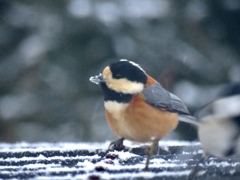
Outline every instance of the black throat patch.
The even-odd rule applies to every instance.
[[[121,103],[126,103],[130,102],[133,96],[134,95],[129,94],[119,93],[115,91],[108,88],[106,84],[107,83],[101,83],[100,85],[104,95],[104,101],[115,101]]]

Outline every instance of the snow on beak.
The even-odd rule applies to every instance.
[[[98,75],[90,77],[89,81],[90,80],[93,84],[94,83],[98,85],[100,83],[105,82],[105,80],[102,74],[101,73]]]

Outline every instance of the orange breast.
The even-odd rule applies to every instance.
[[[141,95],[136,95],[128,106],[116,116],[117,115],[113,115],[114,112],[105,111],[106,116],[109,126],[114,133],[119,137],[128,139],[133,141],[142,142],[148,142],[154,139],[160,140],[161,138],[165,136],[171,131],[175,129],[178,123],[178,114],[160,110],[155,108],[148,104],[144,102],[144,97]]]

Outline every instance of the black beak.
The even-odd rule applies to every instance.
[[[105,79],[104,79],[102,74],[101,73],[98,75],[90,77],[89,81],[90,80],[93,84],[94,83],[98,85],[100,83],[105,82]]]

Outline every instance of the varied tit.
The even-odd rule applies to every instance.
[[[124,139],[139,142],[153,142],[147,158],[145,169],[148,169],[149,160],[155,148],[159,143],[157,142],[177,127],[180,116],[189,116],[189,111],[182,101],[175,95],[164,89],[155,79],[149,76],[137,63],[123,59],[116,62],[111,63],[103,70],[102,74],[90,78],[90,81],[100,85],[104,95],[104,101],[105,113],[108,124],[113,133],[120,138],[118,141],[111,143],[111,145],[122,145]]]
[[[195,168],[191,173],[189,179],[192,179],[196,173],[197,169],[199,163],[203,162],[211,156],[215,156],[221,158],[222,158],[238,154],[240,154],[240,83],[231,85],[224,88],[221,94],[219,99],[211,103],[201,110],[198,116],[200,121],[197,126],[198,130],[198,136],[202,147],[204,151],[203,157],[198,163]]]

